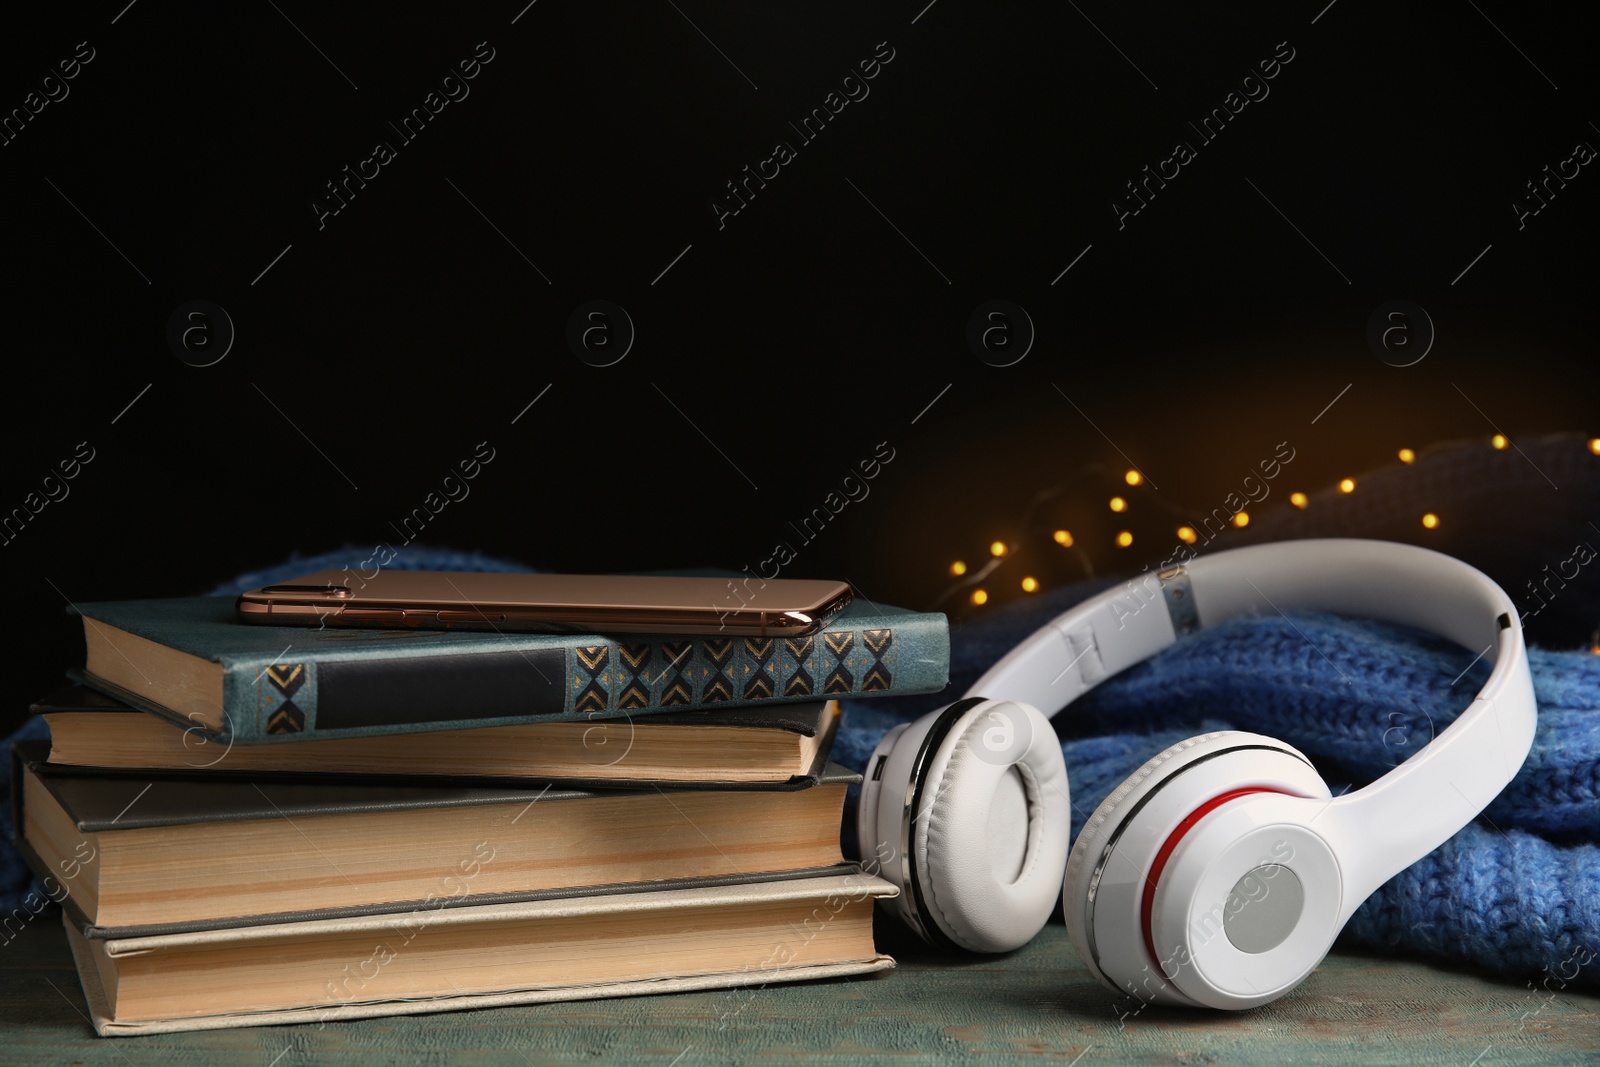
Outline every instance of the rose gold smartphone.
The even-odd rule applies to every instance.
[[[237,614],[243,622],[288,626],[492,630],[530,632],[596,632],[754,636],[799,636],[819,630],[854,599],[849,583],[822,580],[643,576],[404,571],[382,571],[369,579],[349,571],[328,570],[247,592],[237,599]]]

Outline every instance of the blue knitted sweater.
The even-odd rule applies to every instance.
[[[1433,637],[1371,622],[1309,614],[1240,620],[1208,630],[1101,684],[1055,721],[1071,779],[1074,836],[1088,812],[1151,754],[1185,737],[1220,728],[1246,729],[1282,738],[1312,757],[1335,792],[1369,781],[1422,747],[1466,705],[1488,673],[1482,662],[1465,671],[1471,654]],[[1517,977],[1599,987],[1600,938],[1600,655],[1530,649],[1540,721],[1531,754],[1515,780],[1475,822],[1377,891],[1358,911],[1342,935],[1345,943],[1474,966]],[[1088,584],[1032,599],[953,633],[951,687],[943,695],[849,702],[835,745],[835,759],[859,771],[884,731],[951,700],[1009,647],[1050,617],[1097,590]],[[318,569],[356,564],[363,553],[348,549],[246,575],[213,591],[224,595]],[[525,570],[521,565],[476,555],[410,547],[393,565],[406,568]],[[29,890],[30,878],[11,843],[8,811],[0,845],[0,914],[11,913]],[[843,828],[847,849],[854,850],[854,789]],[[34,718],[14,737],[43,737],[42,723]]]

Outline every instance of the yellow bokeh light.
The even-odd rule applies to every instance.
[[[1128,531],[1120,531],[1116,537],[1116,543],[1121,547],[1127,547],[1131,545],[1133,541],[1133,535]]]
[[[1179,539],[1188,544],[1194,544],[1197,540],[1197,533],[1193,528],[1185,525],[1178,528],[1176,532]]]
[[[1440,523],[1437,515],[1431,512],[1423,515],[1421,520],[1424,527],[1428,529],[1436,529]]]
[[[1234,516],[1233,521],[1236,526],[1241,528],[1248,525],[1250,518],[1247,511],[1241,511]]]
[[[1289,499],[1292,505],[1297,508],[1303,509],[1307,506],[1308,498],[1305,493],[1296,491],[1291,494]]]
[[[1072,547],[1074,540],[1072,534],[1068,531],[1064,529],[1059,529],[1054,531],[1053,538],[1057,543],[1064,547]]]
[[[1131,486],[1137,486],[1141,484],[1143,480],[1142,475],[1136,470],[1130,470],[1125,473],[1125,482]]]
[[[1024,591],[1030,593],[1037,591],[1039,584],[1035,578],[1029,576],[1023,578],[1020,584]]]
[[[1499,450],[1503,450],[1508,446],[1509,442],[1505,435],[1497,433],[1491,438],[1491,444],[1494,449]]]
[[[1114,512],[1120,513],[1126,510],[1127,504],[1124,498],[1117,496],[1111,498],[1109,502],[1110,509]]]
[[[1002,557],[1006,555],[1008,548],[1004,542],[996,541],[990,545],[990,551],[993,556],[998,557]]]
[[[959,560],[952,563],[949,568],[951,575],[960,577],[965,574],[967,570],[967,566],[964,561]]]
[[[1402,463],[1410,464],[1415,460],[1415,452],[1409,448],[1401,448],[1398,453],[1398,457]]]
[[[1587,443],[1590,451],[1595,454],[1600,454],[1600,438],[1594,438]]]
[[[1342,493],[1352,493],[1355,488],[1355,481],[1350,478],[1344,478],[1339,483],[1339,488]]]
[[[986,603],[988,598],[987,592],[981,588],[973,591],[970,598],[972,604],[980,606]]]

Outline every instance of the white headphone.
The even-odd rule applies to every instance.
[[[1537,713],[1520,624],[1513,602],[1490,578],[1461,561],[1420,547],[1370,540],[1328,539],[1278,543],[1219,552],[1147,577],[1143,586],[1114,588],[1062,614],[999,660],[956,704],[888,732],[868,762],[858,813],[859,841],[901,893],[888,904],[935,947],[997,953],[1024,945],[1043,927],[1065,879],[1065,920],[1072,943],[1091,971],[1114,990],[1156,1003],[1241,1009],[1273,1001],[1309,975],[1365,897],[1472,821],[1517,773],[1532,743]],[[1370,785],[1335,798],[1303,754],[1281,740],[1226,730],[1192,738],[1159,753],[1107,797],[1087,820],[1068,860],[1070,794],[1059,743],[1041,707],[1058,711],[1093,686],[1200,628],[1240,616],[1310,610],[1371,617],[1435,632],[1493,663],[1488,681],[1467,709],[1418,753]]]

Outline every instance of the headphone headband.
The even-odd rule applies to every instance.
[[[1351,539],[1313,539],[1254,546],[1215,553],[1138,579],[1098,595],[1057,617],[1007,654],[974,683],[966,695],[999,694],[1055,714],[1105,678],[1146,659],[1194,631],[1235,617],[1314,610],[1368,617],[1427,630],[1452,641],[1494,664],[1488,681],[1465,711],[1418,753],[1371,784],[1330,801],[1315,817],[1317,827],[1338,855],[1347,881],[1345,897],[1349,912],[1382,883],[1441,844],[1480,811],[1510,782],[1531,747],[1537,715],[1517,609],[1496,583],[1470,565],[1432,550],[1391,542]]]

